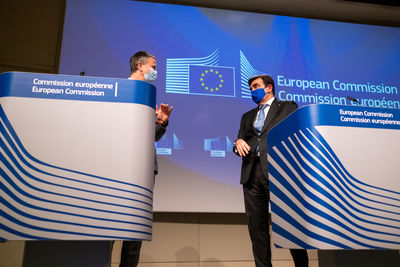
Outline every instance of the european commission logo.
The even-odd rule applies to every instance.
[[[224,140],[220,138],[222,137],[217,136],[219,137],[213,138],[204,139],[204,151],[210,151],[210,156],[213,157],[226,157],[226,153],[228,152],[232,152],[233,143],[227,135]]]
[[[166,93],[185,94],[189,94],[215,96],[235,97],[235,68],[232,67],[220,66],[219,61],[219,56],[220,50],[218,49],[211,54],[202,58],[167,58],[166,75]]]
[[[236,93],[235,86],[235,67],[220,66],[220,49],[216,49],[213,53],[205,57],[199,58],[167,58],[166,71],[166,92],[178,94],[190,94],[216,96],[235,97]],[[251,93],[248,84],[248,78],[264,73],[254,68],[243,52],[239,50],[240,64],[240,97],[251,99]]]
[[[155,143],[156,150],[156,154],[159,155],[172,155],[174,149],[175,150],[182,150],[184,149],[184,145],[182,141],[177,137],[175,133],[173,133],[173,135],[172,139],[167,137],[165,134],[159,141]]]
[[[235,97],[234,72],[234,68],[229,67],[211,66],[213,67],[206,66],[202,66],[191,65],[189,68],[189,94],[205,95],[222,96],[228,96]]]

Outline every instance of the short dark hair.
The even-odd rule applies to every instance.
[[[130,65],[131,73],[132,73],[138,70],[138,66],[139,62],[147,63],[148,58],[152,57],[153,58],[155,59],[155,57],[149,53],[145,51],[137,51],[130,59]]]
[[[266,86],[268,86],[270,83],[272,86],[272,91],[274,96],[275,94],[275,88],[274,81],[272,77],[268,75],[262,74],[263,75],[258,75],[251,77],[248,81],[248,85],[250,86],[253,81],[259,78],[261,78],[265,85]]]

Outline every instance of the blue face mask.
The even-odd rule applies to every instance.
[[[144,77],[145,81],[150,82],[150,83],[154,81],[157,77],[157,71],[152,68],[150,68],[150,72],[148,73],[144,73]]]
[[[251,91],[252,98],[253,100],[256,104],[260,103],[266,94],[264,90],[264,88],[261,88]]]

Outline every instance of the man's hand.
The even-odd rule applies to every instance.
[[[251,147],[242,139],[239,139],[235,141],[235,146],[238,154],[242,157],[246,156],[250,151]]]
[[[159,109],[158,105],[156,105],[156,123],[159,124],[165,124],[168,120],[171,113],[173,109],[172,105],[170,108],[168,104],[161,104]]]

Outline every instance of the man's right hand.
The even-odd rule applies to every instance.
[[[235,145],[236,151],[235,151],[239,156],[243,157],[247,155],[250,151],[251,147],[242,139],[238,139],[235,141]]]
[[[167,123],[168,120],[173,109],[172,105],[170,108],[168,104],[161,104],[159,109],[158,105],[156,105],[156,123],[159,124],[163,124]]]

